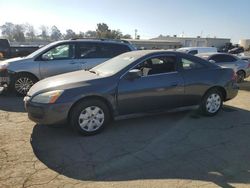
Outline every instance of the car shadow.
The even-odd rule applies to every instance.
[[[23,99],[23,97],[19,97],[14,94],[8,93],[4,94],[1,94],[0,97],[0,110],[11,112],[25,112],[24,104]]]
[[[31,137],[31,144],[34,152],[38,159],[42,162],[49,168],[65,176],[76,179],[86,181],[116,181],[158,179],[184,179],[210,181],[222,187],[232,187],[231,183],[250,183],[250,135],[250,111],[248,111],[228,106],[224,106],[223,110],[215,117],[205,117],[199,115],[193,111],[186,111],[156,115],[145,117],[115,121],[100,134],[88,137],[81,136],[73,131],[68,125],[54,127],[41,125],[35,125]]]

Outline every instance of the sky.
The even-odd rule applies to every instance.
[[[56,25],[63,33],[67,29],[73,29],[75,32],[91,30],[95,30],[97,23],[106,23],[112,29],[120,29],[123,34],[131,34],[133,37],[136,28],[142,39],[149,39],[161,35],[172,35],[192,37],[200,36],[204,37],[231,38],[232,42],[236,43],[241,39],[250,38],[250,0],[171,0],[104,0],[14,0],[0,0],[0,26],[7,22],[11,22],[17,24],[29,23],[34,25],[38,34],[40,25],[46,25],[50,27]]]

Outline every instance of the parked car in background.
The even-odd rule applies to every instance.
[[[221,66],[231,68],[236,72],[237,76],[237,80],[238,82],[242,82],[245,78],[249,77],[250,73],[250,63],[243,60],[236,56],[230,54],[224,53],[206,53],[202,54],[197,54],[197,56],[198,56],[216,64]]]
[[[38,45],[26,45],[10,46],[10,44],[8,40],[6,39],[0,39],[0,60],[16,57],[22,57],[26,56],[35,51],[40,48],[39,47]]]
[[[237,95],[238,90],[235,73],[232,69],[224,68],[192,55],[173,51],[160,51],[144,50],[125,53],[109,60],[87,71],[83,70],[56,76],[42,80],[32,86],[27,95],[24,99],[29,118],[35,122],[42,124],[52,124],[64,122],[68,120],[72,126],[81,133],[85,135],[91,135],[100,132],[108,123],[112,119],[117,116],[145,112],[153,112],[161,110],[170,109],[186,106],[199,105],[201,113],[210,116],[216,115],[222,106],[223,102],[232,99]]]
[[[233,54],[239,54],[244,52],[244,48],[242,47],[236,47],[228,51],[228,53]]]
[[[250,56],[238,56],[240,59],[245,60],[245,61],[250,63]]]
[[[193,55],[199,54],[200,53],[204,53],[217,52],[217,48],[213,47],[183,47],[185,48],[180,48],[175,51],[177,51],[187,53]]]
[[[128,42],[121,40],[90,39],[74,39],[70,40],[54,42],[43,47],[31,54],[26,57],[22,58],[15,58],[0,62],[0,85],[9,87],[14,90],[17,94],[25,95],[33,84],[42,79],[52,76],[64,73],[69,72],[75,71],[83,69],[89,69],[107,60],[125,52],[131,51],[136,49]]]

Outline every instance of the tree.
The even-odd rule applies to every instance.
[[[127,39],[132,39],[132,36],[129,34],[125,34],[127,35],[123,35],[122,38]]]
[[[36,38],[35,34],[35,30],[33,26],[27,23],[25,25],[26,30],[26,34],[25,34],[27,38],[31,40],[32,41],[34,41],[35,37]]]
[[[24,25],[17,24],[14,26],[13,39],[18,42],[23,42],[25,41],[25,37],[24,35],[25,29]]]
[[[56,41],[61,39],[62,37],[62,35],[60,31],[56,26],[52,26],[51,31],[51,36],[50,37],[52,41]]]
[[[14,24],[10,22],[6,22],[4,25],[0,26],[0,28],[2,32],[1,32],[3,36],[7,37],[8,40],[12,41],[13,39],[14,30],[15,26]]]
[[[43,25],[40,26],[41,33],[40,37],[43,39],[41,40],[48,41],[49,36],[48,35],[48,27]]]
[[[66,30],[66,34],[64,35],[64,39],[65,39],[68,40],[66,39],[76,38],[77,36],[75,32],[71,29],[67,29],[69,30]]]
[[[98,32],[89,30],[85,33],[85,37],[88,38],[96,38],[97,37],[97,33]]]
[[[109,28],[107,24],[103,23],[98,23],[97,25],[96,34],[97,32],[97,37],[100,38],[111,38],[112,34],[111,35],[111,30]]]
[[[80,31],[79,34],[78,33],[76,37],[80,38],[84,38],[85,37],[85,33]]]
[[[121,30],[112,30],[111,32],[107,33],[106,39],[107,38],[114,39],[118,39],[122,38],[123,35],[122,34],[120,31]]]

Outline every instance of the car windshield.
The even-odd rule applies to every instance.
[[[90,70],[90,72],[94,72],[100,75],[107,76],[109,76],[117,73],[129,65],[133,62],[138,59],[142,56],[140,53],[124,53],[101,64],[97,66]]]
[[[54,42],[52,43],[51,43],[40,48],[27,56],[26,58],[32,58],[38,55],[45,50],[49,48],[59,42]]]

